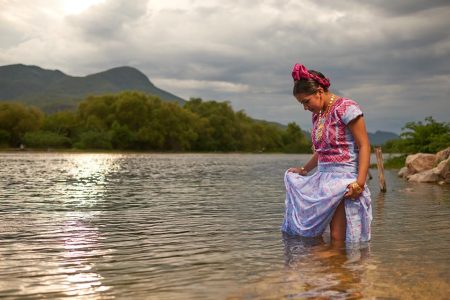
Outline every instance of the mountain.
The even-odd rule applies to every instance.
[[[65,109],[74,109],[79,101],[90,95],[97,95],[117,93],[122,91],[129,90],[139,91],[158,96],[164,101],[171,101],[183,104],[185,101],[181,98],[156,87],[145,75],[137,69],[128,66],[114,68],[109,70],[81,77],[70,76],[58,70],[49,70],[43,69],[37,66],[31,66],[20,64],[0,66],[0,101],[17,101],[36,106],[47,112],[52,112]]]
[[[368,136],[371,144],[373,146],[380,146],[382,145],[389,140],[399,139],[401,137],[400,136],[392,132],[381,131],[377,131],[374,133],[368,132]],[[280,123],[267,121],[263,120],[253,119],[254,121],[261,122],[274,125],[284,130],[286,130],[288,126]],[[312,133],[308,130],[302,130],[303,133],[307,139],[310,139]]]
[[[400,136],[394,133],[390,132],[381,131],[377,131],[374,133],[368,133],[368,135],[371,145],[375,146],[379,146],[384,144],[386,141],[400,138]]]

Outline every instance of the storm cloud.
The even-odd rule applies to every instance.
[[[285,1],[278,0],[252,1],[197,1],[193,0],[139,1],[110,0],[100,1],[85,1],[85,7],[75,10],[70,8],[67,1],[18,1],[0,0],[0,64],[25,63],[62,71],[72,75],[84,75],[127,64],[140,69],[159,87],[187,99],[191,97],[230,101],[235,109],[244,109],[250,116],[286,124],[295,120],[304,129],[310,128],[310,113],[302,110],[291,95],[292,81],[290,75],[292,65],[298,61],[309,68],[319,70],[331,78],[333,92],[356,99],[363,107],[369,131],[384,130],[399,132],[406,122],[422,120],[429,115],[441,121],[450,121],[450,48],[449,25],[450,5],[445,1]]]

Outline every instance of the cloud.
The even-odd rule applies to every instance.
[[[111,0],[100,3],[80,14],[67,16],[66,21],[70,27],[78,29],[81,34],[81,38],[89,42],[95,42],[107,40],[127,39],[126,34],[132,33],[135,26],[139,26],[140,19],[147,16],[147,2],[142,0],[135,0],[131,1],[121,0]]]
[[[249,92],[249,86],[244,84],[237,84],[229,82],[219,81],[193,80],[176,80],[165,78],[157,78],[153,81],[157,82],[157,86],[164,86],[171,90],[178,89],[188,91],[196,91],[209,90],[214,92],[234,94],[239,93],[245,93]]]
[[[160,1],[139,1],[107,0],[89,7],[78,14],[66,15],[60,1],[2,1],[0,3],[0,64],[21,62],[64,71],[69,74],[84,75],[122,65],[128,65],[139,68],[158,86],[186,98],[199,97],[206,99],[229,100],[235,109],[243,109],[253,117],[285,123],[295,121],[305,128],[310,128],[310,115],[299,108],[291,94],[292,84],[290,73],[293,63],[300,62],[312,69],[320,70],[331,78],[333,91],[355,99],[368,110],[366,114],[369,130],[399,130],[406,121],[420,120],[429,115],[445,121],[450,116],[448,81],[450,66],[450,39],[448,35],[448,18],[450,6],[446,1],[299,1],[217,1],[174,0]]]
[[[365,1],[368,6],[369,4],[371,8],[381,12],[386,15],[393,16],[414,14],[420,12],[438,8],[448,8],[448,1],[444,0],[440,0],[424,1],[420,0],[398,1],[390,1],[368,0],[370,1]]]

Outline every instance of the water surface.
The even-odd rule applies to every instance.
[[[330,244],[328,238],[309,240],[284,237],[279,230],[284,210],[284,196],[283,173],[286,168],[305,163],[306,155],[203,154],[77,154],[55,153],[0,153],[0,298],[72,298],[107,299],[112,298],[189,299],[293,299],[316,298],[350,299],[367,298],[394,299],[445,299],[450,293],[450,187],[406,182],[387,170],[388,193],[379,193],[375,169],[370,171],[374,177],[368,184],[372,191],[374,220],[371,242],[365,245],[342,247]]]

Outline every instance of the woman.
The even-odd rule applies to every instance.
[[[370,228],[372,217],[370,193],[365,183],[368,171],[370,156],[370,146],[361,109],[355,101],[332,94],[328,90],[330,82],[322,73],[315,71],[308,71],[303,65],[295,64],[292,74],[294,82],[293,95],[305,110],[311,111],[313,125],[311,133],[314,150],[313,156],[304,166],[289,168],[285,174],[286,196],[286,208],[282,231],[290,235],[296,235],[310,237],[321,236],[326,228],[330,225],[331,237],[332,241],[362,242],[370,240]],[[306,175],[317,166],[317,171],[312,176]]]

